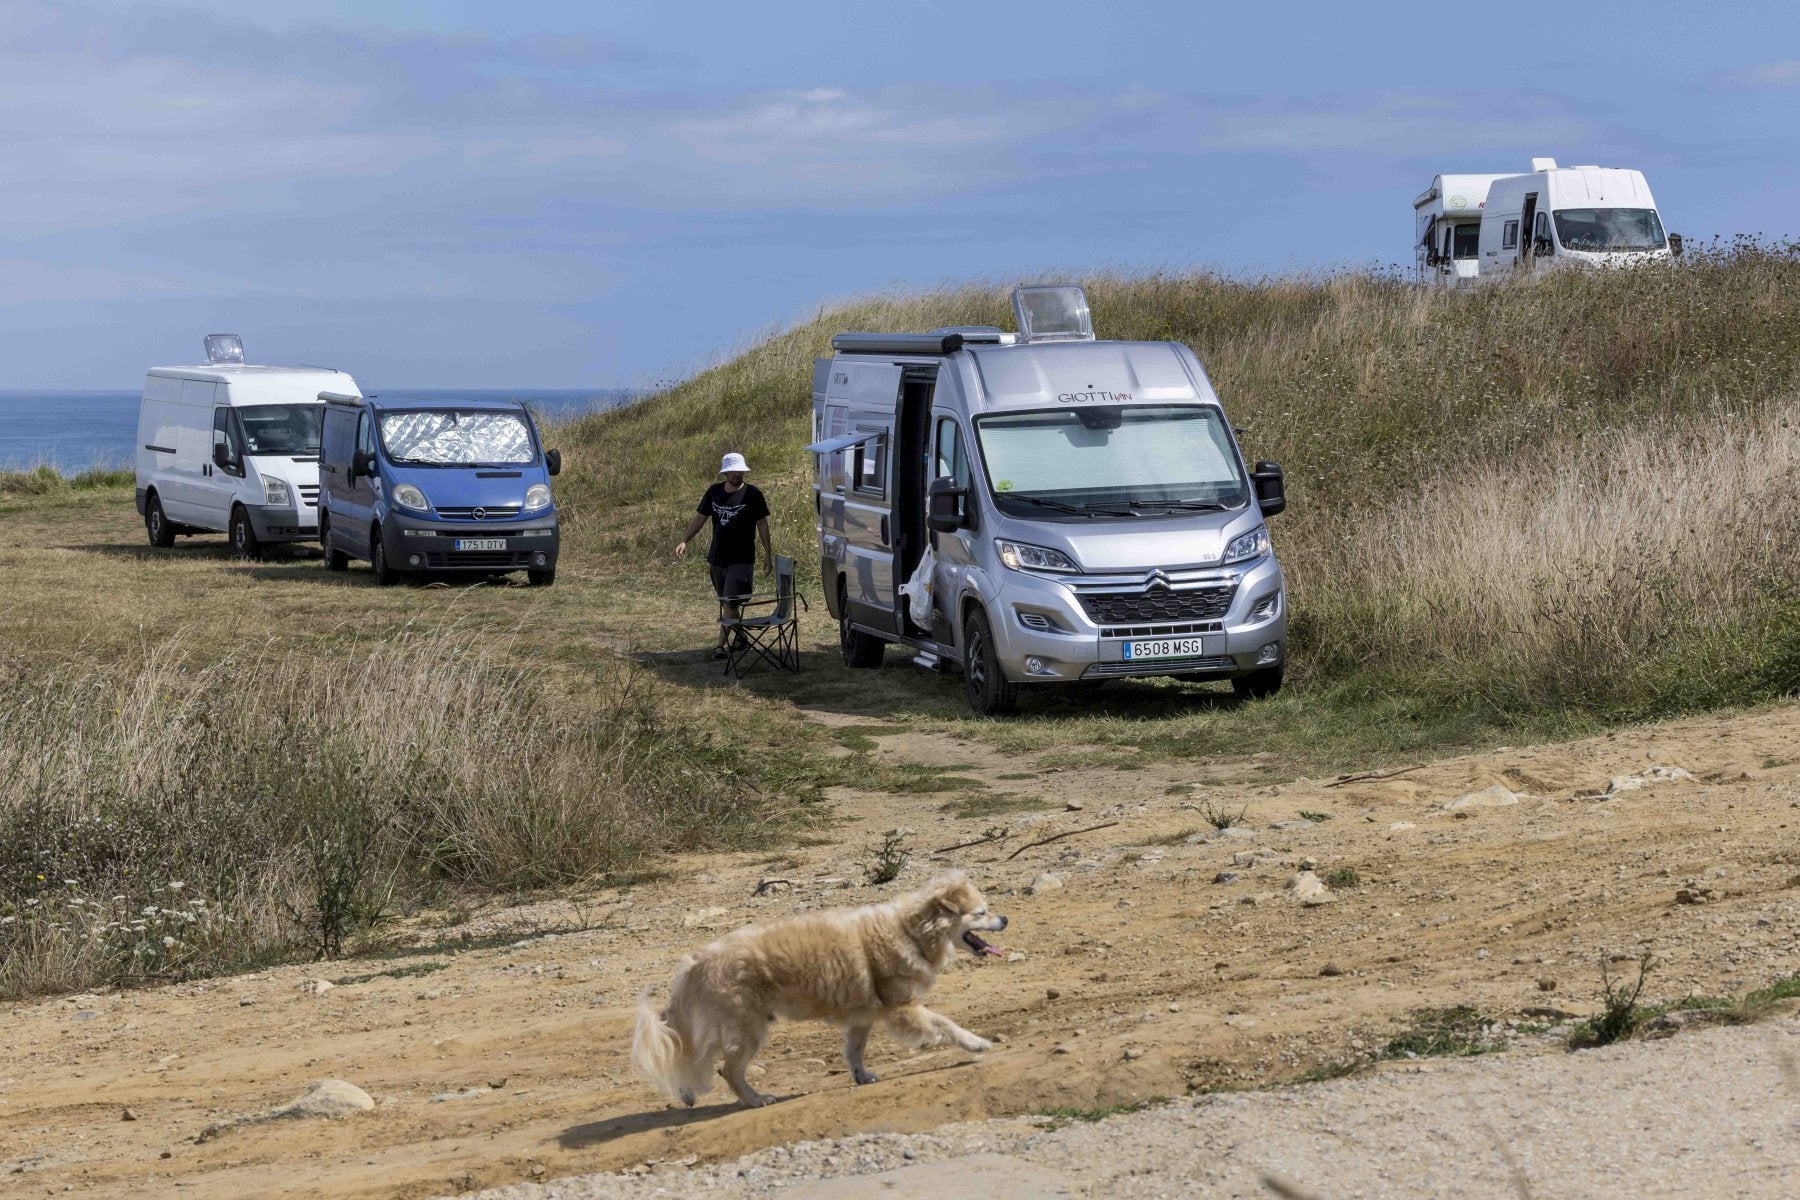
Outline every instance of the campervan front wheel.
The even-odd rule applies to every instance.
[[[252,561],[261,559],[262,550],[246,510],[241,506],[237,506],[233,509],[229,527],[229,539],[234,557],[240,560]]]
[[[147,536],[150,545],[157,548],[168,548],[174,544],[175,532],[167,518],[158,496],[153,493],[148,498],[145,509],[145,521]]]
[[[984,715],[1008,715],[1017,708],[1018,686],[1005,678],[1000,665],[988,618],[980,607],[972,608],[964,624],[964,677],[966,694],[971,708]]]
[[[1280,665],[1257,670],[1233,679],[1232,684],[1235,693],[1239,698],[1248,700],[1269,698],[1275,695],[1282,687],[1284,672]]]

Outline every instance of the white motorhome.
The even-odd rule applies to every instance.
[[[813,375],[815,486],[823,585],[847,666],[879,667],[887,644],[905,645],[923,666],[960,666],[970,706],[986,715],[1010,711],[1022,687],[1148,676],[1228,681],[1243,698],[1268,697],[1281,687],[1286,654],[1285,584],[1264,522],[1286,506],[1282,472],[1274,462],[1246,466],[1223,408],[1195,354],[1176,342],[1096,341],[1083,289],[1051,286],[1016,289],[1017,334],[989,327],[956,327],[911,334],[847,333],[833,337],[833,356],[817,359]]]
[[[226,531],[234,553],[241,558],[258,558],[264,545],[317,539],[320,441],[324,407],[320,392],[357,393],[357,384],[346,373],[326,368],[246,365],[237,335],[219,334],[205,337],[206,365],[150,369],[141,401],[136,469],[136,502],[152,547],[169,547],[178,535]]]
[[[1488,189],[1479,234],[1480,276],[1490,276],[1518,270],[1537,272],[1569,268],[1629,266],[1669,257],[1680,252],[1680,239],[1668,236],[1647,183],[1641,171],[1588,165],[1559,168],[1552,158],[1533,158],[1530,173],[1494,179]]]
[[[1416,267],[1419,282],[1452,285],[1473,281],[1478,275],[1481,218],[1491,184],[1505,176],[1497,174],[1442,174],[1435,177],[1431,187],[1414,199]]]

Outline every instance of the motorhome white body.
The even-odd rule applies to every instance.
[[[1489,186],[1479,234],[1479,274],[1483,277],[1506,275],[1516,270],[1538,272],[1558,269],[1631,266],[1672,256],[1672,246],[1643,173],[1637,170],[1591,166],[1558,167],[1552,158],[1533,159],[1531,173],[1495,178]]]
[[[1016,296],[1022,333],[970,327],[911,334],[840,334],[814,369],[815,475],[822,581],[848,666],[877,667],[887,644],[906,645],[927,665],[960,665],[971,706],[984,714],[1010,711],[1020,686],[1155,675],[1230,681],[1242,696],[1268,696],[1280,686],[1286,651],[1284,581],[1264,521],[1286,506],[1280,468],[1269,462],[1248,470],[1210,380],[1190,348],[1176,343],[1095,341],[1080,288],[1019,289],[1063,304],[1052,320]],[[902,594],[903,585],[926,592],[922,606]]]
[[[1506,176],[1497,174],[1442,174],[1435,177],[1431,186],[1414,200],[1416,269],[1419,282],[1449,285],[1466,283],[1477,278],[1479,265],[1479,235],[1483,209],[1493,182]]]
[[[318,439],[323,410],[320,392],[357,393],[357,385],[347,373],[323,368],[264,366],[222,361],[199,366],[153,368],[148,372],[141,404],[136,458],[136,503],[152,545],[169,546],[177,534],[229,532],[235,553],[253,558],[263,545],[316,539],[318,523]]]

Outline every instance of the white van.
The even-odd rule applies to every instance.
[[[1538,272],[1556,269],[1631,266],[1680,254],[1680,239],[1668,236],[1646,181],[1641,171],[1593,166],[1558,167],[1553,158],[1534,158],[1529,173],[1493,179],[1488,189],[1479,232],[1479,274],[1484,277],[1520,270]]]
[[[1506,176],[1500,174],[1438,174],[1429,188],[1414,199],[1416,269],[1418,282],[1456,286],[1478,277],[1480,224],[1491,185]]]
[[[136,503],[152,547],[170,547],[177,535],[227,531],[235,556],[256,559],[265,545],[317,539],[318,530],[318,467],[323,409],[320,392],[357,393],[357,384],[347,374],[327,368],[258,366],[244,363],[241,341],[232,334],[206,336],[207,365],[150,369],[141,403],[136,464]]]

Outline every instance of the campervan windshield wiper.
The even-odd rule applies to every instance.
[[[1129,511],[1097,508],[1081,505],[1077,505],[1035,496],[1014,494],[1007,498],[1018,500],[1035,505],[1086,517],[1101,516],[1133,516],[1137,514]]]
[[[1134,509],[1152,507],[1167,510],[1194,511],[1226,511],[1230,506],[1212,502],[1153,500],[1134,500],[1125,501]]]

